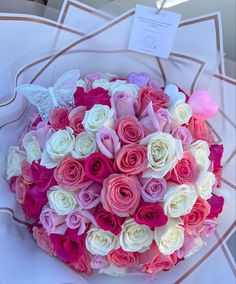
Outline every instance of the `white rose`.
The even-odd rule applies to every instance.
[[[201,171],[199,175],[198,179],[196,182],[196,190],[198,194],[201,198],[206,200],[210,198],[212,194],[212,190],[215,183],[216,183],[216,179],[214,174],[211,172],[205,171]]]
[[[188,123],[190,119],[192,116],[192,110],[191,106],[181,101],[177,101],[169,110],[172,117],[174,121],[174,125],[175,123],[177,127],[178,126]]]
[[[88,231],[86,238],[86,242],[85,242],[87,250],[92,254],[94,255],[98,255],[105,256],[111,251],[118,248],[118,244],[117,237],[109,231],[102,230],[102,229],[93,228]]]
[[[70,192],[68,192],[64,190],[58,186],[54,186],[50,188],[50,190],[48,194],[48,198],[50,207],[55,210],[55,212],[59,215],[66,215],[68,214],[79,205],[74,194]]]
[[[127,82],[123,80],[116,80],[115,83],[114,81],[110,87],[110,92],[112,97],[114,95],[118,92],[127,92],[136,97],[138,96],[139,87],[133,84]]]
[[[118,267],[112,264],[109,265],[109,266],[102,268],[99,270],[99,273],[105,274],[115,277],[120,277],[128,275],[127,272],[127,268],[123,267]]]
[[[163,226],[155,229],[155,236],[154,238],[159,249],[161,253],[165,255],[169,255],[173,253],[182,247],[184,242],[184,232],[183,223],[180,218],[175,218],[177,219],[169,219],[167,223]]]
[[[210,153],[209,147],[206,141],[200,140],[199,139],[185,149],[189,151],[194,155],[197,163],[197,165],[206,170],[208,170],[210,163],[209,157]]]
[[[114,112],[114,110],[109,108],[107,105],[96,104],[89,110],[85,112],[85,116],[82,122],[83,125],[86,131],[94,132],[96,131],[103,126],[109,127],[113,127],[114,123],[114,121],[112,117]]]
[[[81,79],[79,79],[76,84],[76,87],[82,87],[86,92],[88,89],[89,83],[87,83],[89,82]]]
[[[194,240],[194,246],[188,253],[185,257],[186,258],[190,257],[191,256],[197,252],[203,247],[207,245],[207,243],[203,241],[200,237],[196,237]]]
[[[27,159],[29,163],[31,163],[40,159],[41,157],[41,151],[40,146],[36,138],[32,133],[33,132],[30,132],[26,133],[23,139],[23,146],[26,151],[27,155]]]
[[[74,158],[85,158],[96,151],[96,142],[94,137],[90,134],[84,131],[80,133],[76,136],[75,141],[74,149],[71,153]]]
[[[170,217],[174,218],[182,216],[188,214],[191,210],[196,201],[198,196],[193,186],[189,184],[182,184],[180,185],[174,185],[173,187],[169,188],[167,192],[164,197],[164,210],[166,214]]]
[[[53,133],[49,140],[47,141],[46,146],[46,150],[50,157],[53,161],[58,162],[61,160],[73,150],[75,141],[75,138],[73,134],[73,130],[67,126],[66,130],[59,130]]]
[[[26,159],[26,155],[25,151],[19,150],[21,149],[17,146],[13,146],[9,147],[7,159],[6,169],[7,179],[9,180],[11,177],[16,176],[20,176],[22,172],[21,167],[22,161]]]
[[[95,89],[93,88],[98,88],[98,87],[102,88],[106,90],[109,90],[112,84],[112,82],[110,82],[106,79],[97,79],[99,80],[95,80],[92,84],[92,88]]]
[[[182,158],[183,154],[183,150],[182,145],[180,140],[173,138],[171,134],[160,132],[155,133],[151,134],[144,138],[140,143],[147,146],[147,150],[148,162],[147,169],[144,171],[143,176],[148,178],[150,177],[161,178],[166,175],[167,172],[174,168],[178,161]]]
[[[143,252],[149,249],[151,244],[153,240],[153,233],[150,229],[150,228],[145,225],[141,225],[137,224],[132,218],[127,220],[126,220],[122,227],[122,231],[119,238],[121,247],[124,251],[133,252]]]

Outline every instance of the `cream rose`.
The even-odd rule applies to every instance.
[[[26,151],[27,155],[27,159],[29,163],[31,163],[40,159],[41,157],[41,151],[40,146],[35,136],[31,134],[33,133],[31,132],[27,132],[29,133],[26,133],[23,139],[23,146]]]
[[[58,186],[54,186],[52,187],[51,187],[49,192],[48,195],[49,204],[51,208],[55,210],[55,212],[59,215],[66,215],[70,213],[71,211],[77,207],[78,207],[78,203],[74,194],[70,192],[64,190]]]
[[[197,199],[197,194],[193,186],[189,184],[183,184],[179,185],[175,185],[172,187],[170,187],[164,197],[164,210],[166,214],[170,217],[174,218],[182,216],[188,214],[191,210]]]
[[[75,139],[74,149],[71,153],[74,158],[85,158],[96,151],[96,142],[94,137],[90,134],[84,131],[78,134]]]
[[[89,83],[86,81],[82,79],[79,79],[76,84],[77,87],[81,87],[84,88],[85,91],[89,90],[88,89]]]
[[[184,240],[184,232],[183,223],[180,218],[175,218],[177,219],[169,219],[166,225],[162,227],[159,227],[155,229],[155,236],[154,238],[159,249],[162,254],[166,255],[170,255],[183,246]]]
[[[143,252],[149,249],[154,237],[153,232],[146,226],[137,224],[132,218],[127,220],[126,220],[122,227],[122,231],[119,238],[121,248],[125,251],[134,252]]]
[[[209,155],[210,153],[209,147],[206,141],[200,140],[199,139],[185,149],[189,151],[194,155],[198,166],[206,170],[208,170],[208,169],[210,165]]]
[[[105,105],[96,104],[89,110],[85,112],[85,116],[82,122],[83,125],[85,129],[86,130],[90,132],[96,132],[99,128],[103,126],[110,127],[112,128],[114,124],[113,118],[112,118],[114,111],[107,106]]]
[[[109,91],[112,84],[113,83],[107,80],[108,79],[102,78],[104,79],[99,79],[94,81],[92,84],[92,88],[97,88],[99,87]]]
[[[125,82],[127,81],[121,80],[116,80],[115,83],[114,81],[110,87],[110,92],[112,97],[114,95],[118,92],[127,92],[136,97],[138,96],[138,92],[139,90],[138,86],[137,86],[133,84]]]
[[[118,241],[116,236],[109,231],[102,230],[102,229],[93,228],[88,231],[86,238],[86,242],[85,242],[87,250],[92,254],[95,255],[105,256],[111,251],[118,248]]]
[[[216,183],[216,179],[214,174],[211,172],[205,171],[201,171],[199,175],[198,179],[196,182],[196,190],[198,194],[201,198],[206,200],[210,198],[212,194],[212,190],[215,183]]]
[[[192,116],[192,110],[191,106],[182,101],[177,101],[174,105],[170,107],[169,111],[174,121],[174,125],[175,123],[177,127],[178,126],[188,123],[190,119]]]
[[[143,145],[147,145],[147,149],[148,163],[147,169],[143,172],[143,177],[151,178],[149,177],[161,178],[166,175],[167,172],[174,168],[178,161],[182,158],[183,154],[183,150],[182,145],[180,140],[173,138],[171,134],[160,132],[155,133],[151,134],[144,138],[140,143]]]
[[[20,148],[16,146],[13,146],[9,147],[7,159],[6,169],[7,179],[9,180],[11,177],[16,176],[20,176],[22,172],[21,167],[22,161],[26,159],[26,152],[22,150],[20,150]]]

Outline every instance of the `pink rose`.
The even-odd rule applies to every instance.
[[[217,182],[217,187],[220,187],[221,185],[222,168],[221,161],[223,155],[224,149],[223,145],[214,144],[210,146],[210,153],[209,158],[212,163],[213,169],[213,173],[215,174]]]
[[[91,267],[94,269],[100,269],[104,268],[108,266],[108,262],[106,256],[101,256],[98,255],[94,256],[94,257],[91,262]]]
[[[218,111],[218,107],[216,103],[212,100],[208,92],[203,90],[199,90],[197,91],[196,91],[190,96],[188,100],[188,104],[192,107],[193,115],[194,118],[202,120],[206,120],[212,118]]]
[[[97,211],[95,215],[96,220],[99,227],[104,230],[112,232],[113,234],[118,235],[121,231],[122,230],[121,225],[124,223],[125,219],[113,214],[112,213],[105,210],[101,207],[97,210]]]
[[[116,123],[116,130],[119,137],[122,143],[125,144],[137,143],[138,144],[144,137],[144,130],[142,125],[138,120],[136,117],[127,115],[119,119]]]
[[[120,172],[130,175],[135,175],[141,173],[147,166],[147,150],[145,146],[137,144],[127,144],[129,145],[124,145],[120,150],[116,156],[116,164]]]
[[[48,120],[54,130],[65,129],[69,124],[68,113],[67,109],[63,108],[57,108],[53,110],[53,111],[50,115]]]
[[[222,196],[218,196],[214,194],[212,194],[211,198],[207,200],[210,206],[210,211],[208,216],[206,217],[210,219],[217,218],[220,213],[221,215],[222,209],[223,211],[224,202],[224,198]]]
[[[181,127],[176,127],[178,128],[173,129],[172,133],[171,133],[174,138],[181,140],[183,147],[185,147],[191,144],[193,141],[192,135],[188,128],[187,128],[183,126],[179,126]]]
[[[144,204],[139,207],[134,216],[134,219],[136,223],[145,225],[153,229],[156,227],[160,227],[164,226],[167,222],[168,221],[168,217],[164,214],[164,210],[163,209],[160,205],[156,204]]]
[[[30,121],[31,123],[29,128],[31,129],[36,128],[39,123],[43,121],[42,120],[38,112],[35,113],[34,112],[30,118]]]
[[[136,210],[139,204],[140,198],[141,185],[138,180],[135,176],[127,176],[123,174],[113,174],[106,178],[103,183],[103,187],[101,193],[101,202],[104,208],[104,209],[121,217],[127,217],[133,214]]]
[[[83,187],[76,195],[80,206],[84,209],[91,209],[97,206],[101,201],[101,192],[102,186],[99,184],[95,182],[91,182],[88,186]]]
[[[136,98],[131,94],[127,92],[117,92],[116,94],[111,97],[111,105],[114,110],[114,118],[117,119],[127,115],[134,116],[139,113],[139,104],[137,98]]]
[[[120,145],[119,138],[114,130],[110,128],[102,127],[97,131],[96,136],[96,141],[99,148],[102,154],[103,154],[109,158],[112,159],[114,159],[114,155],[119,151],[120,147]]]
[[[57,215],[57,213],[52,209],[48,207],[44,207],[40,215],[40,221],[42,224],[44,228],[49,234],[53,233],[60,234],[64,234],[67,228],[66,224],[65,223],[65,218],[66,217]]]
[[[80,255],[78,260],[70,264],[70,267],[76,271],[76,272],[83,273],[88,276],[91,275],[92,271],[90,264],[90,257],[87,251],[85,250],[83,254],[81,256]]]
[[[113,164],[111,160],[101,153],[94,153],[85,159],[84,168],[84,169],[86,176],[95,181],[95,182],[102,183],[104,179],[110,175],[115,172]]]
[[[59,185],[64,189],[71,191],[73,191],[79,189],[86,180],[85,175],[83,164],[84,163],[82,159],[76,159],[72,157],[66,157],[61,161],[57,167],[54,172],[54,176]]]
[[[182,217],[183,222],[185,227],[190,230],[193,230],[201,226],[205,221],[207,217],[210,212],[210,207],[207,201],[204,200],[199,197],[198,198],[193,207],[191,211],[186,215]]]
[[[145,272],[151,274],[156,274],[160,272],[161,271],[165,271],[169,270],[174,267],[177,262],[177,257],[175,253],[174,253],[170,255],[164,255],[159,251],[157,246],[155,242],[153,242],[150,249],[147,251],[139,255],[140,263],[142,266],[142,272]]]
[[[73,109],[72,109],[68,116],[69,120],[69,126],[74,130],[74,134],[76,135],[84,131],[84,128],[82,122],[84,118],[86,110],[86,107],[84,106],[79,106]]]
[[[35,226],[33,228],[33,236],[35,239],[39,247],[47,253],[48,255],[53,256],[55,254],[53,245],[48,234],[43,228],[39,228]]]
[[[150,87],[144,87],[139,90],[139,96],[138,96],[141,107],[141,112],[145,111],[144,110],[148,105],[151,102],[155,113],[159,108],[167,108],[168,104],[169,98],[162,90],[155,89]]]
[[[51,240],[55,249],[56,256],[64,262],[68,264],[70,264],[79,260],[80,256],[84,253],[85,249],[85,235],[82,235],[78,236],[77,232],[79,231],[77,230],[67,229],[64,235],[55,234],[51,234],[50,237]]]
[[[18,176],[15,180],[15,186],[16,200],[21,204],[23,204],[25,199],[26,193],[29,188],[29,186],[25,183],[23,178],[22,176]]]
[[[206,219],[204,223],[203,223],[201,227],[198,228],[198,232],[199,236],[205,238],[203,237],[207,237],[211,236],[216,229],[217,225],[217,222],[213,220],[209,219]]]
[[[176,253],[178,258],[180,259],[184,257],[192,250],[195,245],[194,240],[196,236],[194,234],[190,234],[185,231],[184,236],[184,241],[183,245]]]
[[[163,178],[157,179],[159,178],[143,178],[140,176],[139,175],[139,180],[142,186],[141,191],[141,195],[144,201],[146,202],[155,203],[159,201],[162,201],[166,192],[167,192],[167,187],[166,180]]]
[[[32,176],[31,168],[31,164],[29,163],[25,160],[23,160],[21,165],[22,175],[25,183],[31,185],[29,184],[33,184],[34,182],[34,180]]]
[[[195,157],[189,152],[184,150],[182,159],[178,161],[178,162],[172,171],[171,170],[171,175],[170,180],[175,182],[179,184],[187,183],[191,183],[192,184],[196,181],[198,174],[197,166]]]
[[[193,118],[191,118],[187,127],[191,133],[193,138],[197,140],[204,140],[208,142],[209,144],[213,142],[214,138],[213,133],[211,129],[207,124],[206,121]]]
[[[85,92],[83,88],[79,87],[78,86],[77,90],[74,95],[75,101],[75,106],[84,106],[89,110],[96,104],[100,104],[109,106],[110,108],[111,106],[110,97],[108,94],[108,90],[104,90],[104,89],[99,87],[91,90],[87,93]]]
[[[107,258],[109,262],[109,263],[113,264],[118,267],[124,267],[128,268],[132,266],[135,263],[136,259],[136,254],[132,252],[127,252],[123,250],[121,249],[123,248],[119,248],[119,249],[111,251],[108,255]]]

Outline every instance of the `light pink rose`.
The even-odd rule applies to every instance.
[[[55,233],[58,234],[64,234],[67,228],[67,226],[65,222],[65,218],[64,216],[60,216],[52,209],[48,207],[44,207],[40,215],[40,221],[42,224],[44,228],[48,233],[49,234]]]
[[[15,185],[16,199],[20,204],[23,204],[25,199],[26,193],[29,187],[28,186],[24,181],[23,177],[22,176],[18,176],[15,181]]]
[[[38,123],[35,131],[35,135],[38,142],[40,146],[41,150],[44,150],[46,143],[52,134],[53,132],[51,128],[46,122],[43,121]]]
[[[185,231],[184,236],[184,241],[183,245],[176,253],[178,258],[180,258],[180,259],[186,256],[191,250],[195,245],[194,240],[196,236],[197,235],[191,234],[190,234]]]
[[[197,231],[201,238],[202,237],[207,237],[211,236],[216,229],[217,225],[217,222],[211,219],[206,219],[204,223],[202,225]]]
[[[43,228],[33,227],[33,235],[39,247],[43,250],[49,255],[53,256],[55,254],[54,251],[53,245],[47,232]]]
[[[189,145],[193,142],[193,139],[190,130],[183,126],[179,126],[181,127],[174,128],[172,132],[172,136],[177,139],[181,140],[183,147],[185,147]]]
[[[108,266],[108,262],[106,256],[101,256],[98,255],[94,256],[94,257],[91,262],[91,267],[94,269],[100,269],[104,268]]]
[[[101,193],[101,202],[104,208],[104,209],[121,217],[127,217],[133,214],[136,210],[139,204],[140,196],[141,186],[136,176],[129,176],[122,174],[113,174],[106,178],[103,183],[103,187]]]
[[[114,118],[117,119],[121,118],[123,116],[127,115],[134,116],[139,113],[139,103],[137,99],[133,95],[129,93],[124,91],[125,92],[118,92],[113,96],[111,98],[111,105],[114,110]]]
[[[96,141],[99,148],[102,154],[103,154],[109,158],[112,159],[114,159],[114,155],[118,152],[121,146],[119,140],[119,138],[114,130],[110,128],[102,127],[97,131],[96,136]]]
[[[86,107],[84,106],[79,106],[71,110],[71,111],[68,116],[69,120],[69,126],[74,130],[74,134],[76,135],[84,131],[84,128],[82,122],[83,121],[86,110]]]
[[[196,91],[190,96],[188,100],[188,104],[192,107],[193,115],[194,118],[202,120],[206,120],[211,118],[218,112],[218,108],[217,104],[213,101],[208,92],[204,90],[199,90],[197,91]]]
[[[103,187],[99,184],[95,182],[90,182],[90,184],[89,185],[82,188],[76,195],[80,206],[84,209],[91,209],[97,206],[101,201],[101,189]]]

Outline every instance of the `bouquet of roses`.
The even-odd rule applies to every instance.
[[[88,275],[97,270],[101,273],[116,275],[139,275],[152,276],[161,271],[167,271],[199,250],[217,226],[216,219],[223,209],[224,199],[216,194],[215,190],[221,184],[221,159],[223,152],[223,145],[216,144],[213,133],[206,120],[217,114],[218,108],[206,91],[198,90],[189,96],[176,85],[167,85],[164,89],[146,73],[130,73],[125,79],[99,72],[87,75],[83,81],[78,71],[74,70],[63,75],[54,86],[48,89],[35,85],[22,85],[17,88],[18,93],[24,95],[39,110],[32,117],[29,127],[23,133],[18,146],[10,147],[7,162],[7,176],[10,182],[11,191],[15,192],[17,201],[21,204],[31,231],[38,245],[50,255],[55,256],[77,271]]]

